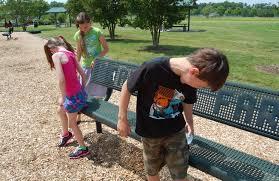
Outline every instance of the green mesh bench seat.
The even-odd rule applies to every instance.
[[[223,88],[215,93],[207,89],[202,89],[198,90],[198,101],[194,105],[194,114],[199,116],[247,131],[267,137],[275,140],[279,140],[279,92],[259,88],[245,85],[227,82]],[[245,153],[196,135],[190,148],[190,165],[222,180],[249,180],[253,181],[262,180],[270,181],[274,180],[279,181],[279,166],[270,162]],[[104,124],[116,130],[117,122],[118,106],[114,104],[107,102],[111,96],[112,90],[120,91],[123,84],[127,78],[138,66],[138,65],[117,61],[97,59],[94,65],[94,69],[92,75],[92,81],[98,84],[108,87],[107,97],[104,100],[91,98],[88,102],[88,107],[82,111],[86,115],[96,120],[96,125],[98,134],[102,132],[101,124]],[[140,137],[135,132],[135,126],[136,116],[135,112],[129,111],[128,117],[132,130],[130,137],[140,141]]]

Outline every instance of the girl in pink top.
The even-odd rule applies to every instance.
[[[83,136],[81,131],[78,126],[76,121],[77,117],[77,113],[86,106],[86,102],[87,96],[83,88],[86,82],[85,75],[80,65],[76,60],[74,50],[70,44],[62,37],[58,37],[52,38],[45,44],[44,48],[47,59],[51,69],[55,69],[57,76],[61,93],[61,97],[59,99],[58,115],[59,115],[62,125],[62,135],[60,140],[59,147],[65,146],[69,140],[73,137],[73,134],[68,130],[69,126],[72,130],[79,145],[73,152],[69,154],[69,158],[79,158],[89,154],[88,148],[85,145]],[[82,80],[82,86],[80,83],[77,72],[81,76]]]

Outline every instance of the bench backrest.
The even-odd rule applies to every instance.
[[[227,82],[223,87],[223,88],[216,92],[212,92],[208,89],[198,89],[198,101],[194,105],[194,114],[216,121],[248,131],[274,139],[279,141],[279,92],[259,88],[245,85]],[[98,84],[120,91],[122,86],[122,85],[129,76],[138,66],[138,65],[117,61],[97,59],[95,62],[91,80]]]
[[[124,82],[125,82],[132,72],[137,69],[138,65],[117,61],[115,61],[107,59],[97,59],[94,64],[94,68],[92,74],[91,80],[96,83],[107,87],[116,90],[120,91]]]
[[[198,101],[194,105],[194,114],[232,126],[255,133],[261,135],[277,140],[279,140],[279,92],[269,90],[256,87],[228,82],[217,92],[212,92],[208,89],[202,89],[198,90]]]

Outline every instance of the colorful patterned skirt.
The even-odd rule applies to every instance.
[[[64,100],[63,106],[66,111],[66,112],[71,113],[79,112],[82,109],[86,106],[87,106],[86,102],[87,98],[87,96],[86,92],[82,89],[75,95],[71,96],[66,96],[65,98],[65,102]]]

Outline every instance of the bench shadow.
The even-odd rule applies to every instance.
[[[164,54],[166,56],[184,56],[189,54],[193,52],[198,49],[200,48],[198,47],[192,47],[176,45],[159,45],[158,47],[148,46],[143,47],[137,51],[144,51],[153,53],[158,54]]]
[[[143,161],[142,150],[137,147],[136,146],[121,139],[117,136],[110,133],[104,130],[103,129],[103,133],[99,134],[95,133],[90,133],[85,136],[85,141],[90,145],[88,149],[92,152],[88,157],[89,160],[92,160],[94,165],[110,168],[117,164],[123,168],[131,171],[137,175],[145,181],[145,176],[144,172]]]
[[[127,143],[126,141],[111,133],[105,130],[101,134],[95,133],[89,133],[84,136],[86,143],[89,144],[89,149],[91,153],[87,158],[93,161],[93,165],[109,168],[111,168],[115,165],[119,165],[126,170],[128,170],[140,177],[141,179],[146,180],[146,177],[144,169],[142,150],[131,143]],[[201,181],[200,179],[196,178],[189,174],[190,181]],[[166,169],[166,165],[162,170],[162,171]],[[164,174],[165,172],[160,174]]]

